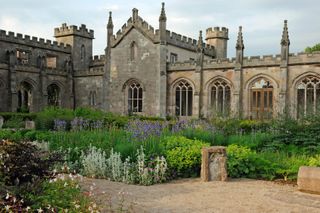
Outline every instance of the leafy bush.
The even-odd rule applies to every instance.
[[[57,178],[52,181],[46,181],[41,184],[38,189],[28,193],[26,196],[26,200],[31,200],[31,210],[37,212],[41,212],[40,208],[45,212],[68,212],[86,212],[90,212],[89,209],[92,209],[91,202],[88,197],[84,196],[79,187],[77,181],[57,179]]]
[[[15,116],[11,116],[8,120],[5,120],[3,127],[4,128],[24,128],[24,118],[22,116],[14,115]]]
[[[165,180],[165,176],[167,168],[167,164],[164,157],[157,157],[154,159],[146,160],[143,147],[137,150],[137,162],[132,162],[129,156],[123,162],[121,159],[121,154],[111,150],[109,158],[106,158],[106,153],[102,150],[92,146],[90,146],[87,152],[83,152],[80,158],[80,162],[83,169],[82,171],[84,175],[95,177],[109,178],[110,180],[129,183],[136,183],[144,185],[149,185],[161,182]]]
[[[36,128],[39,130],[53,130],[54,128],[54,120],[57,119],[66,121],[67,123],[71,123],[70,122],[73,118],[74,117],[73,112],[71,109],[65,109],[53,107],[49,107],[40,112],[38,112],[35,120],[36,124]]]
[[[233,144],[227,147],[227,152],[228,160],[227,162],[228,174],[230,177],[237,178],[241,177],[256,178],[272,179],[275,177],[273,165],[271,162],[266,160],[253,151],[249,148]]]
[[[300,147],[304,153],[312,154],[319,153],[320,149],[320,115],[312,115],[312,116],[304,118],[300,120],[296,120],[291,118],[286,118],[280,119],[275,123],[274,127],[276,130],[273,135],[272,139],[272,143],[269,144],[269,148],[274,148],[274,150],[281,148],[287,145],[294,145]]]
[[[85,154],[83,151],[80,157],[80,164],[81,164],[83,168],[82,173],[87,176],[94,177],[105,177],[107,173],[106,153],[102,150],[95,147],[90,146],[87,152]]]
[[[58,155],[41,152],[35,145],[28,143],[24,142],[18,143],[2,140],[0,143],[0,179],[2,179],[6,185],[19,185],[33,182],[38,179],[46,177],[50,175],[50,168],[52,168],[53,163],[58,161],[59,159]]]
[[[177,173],[178,176],[183,177],[197,176],[200,174],[201,160],[201,149],[204,147],[208,147],[210,143],[206,143],[198,140],[192,140],[182,136],[169,136],[162,141],[165,147],[165,154],[168,165],[170,169]]]

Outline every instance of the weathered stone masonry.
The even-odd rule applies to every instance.
[[[50,104],[69,108],[88,106],[122,114],[137,114],[153,116],[180,116],[184,117],[237,116],[256,119],[268,119],[287,112],[296,117],[319,111],[320,105],[320,53],[307,54],[303,53],[293,54],[289,52],[290,43],[287,22],[285,20],[280,45],[281,50],[279,55],[256,56],[244,57],[245,48],[241,26],[238,34],[235,58],[227,58],[228,29],[224,27],[208,28],[205,33],[206,45],[200,30],[198,41],[167,30],[167,19],[163,3],[159,18],[159,26],[156,30],[140,17],[137,9],[132,9],[132,15],[119,31],[115,34],[111,11],[107,24],[107,44],[104,55],[92,57],[92,42],[95,33],[84,25],[79,27],[63,25],[54,30],[56,42],[0,30],[0,111],[14,111],[21,110],[38,111]]]

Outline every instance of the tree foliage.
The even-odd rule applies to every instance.
[[[317,51],[320,51],[320,43],[316,44],[314,46],[305,48],[305,52],[310,53]]]

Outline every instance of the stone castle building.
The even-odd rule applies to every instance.
[[[239,116],[255,119],[268,119],[282,113],[287,112],[296,117],[316,112],[320,105],[320,53],[309,54],[305,53],[291,54],[289,50],[290,42],[288,32],[287,21],[285,21],[281,40],[281,51],[279,55],[254,56],[244,57],[244,45],[241,26],[238,33],[235,58],[227,58],[228,29],[216,27],[207,29],[205,35],[205,44],[201,30],[197,41],[168,30],[166,26],[167,20],[163,3],[159,19],[159,29],[156,30],[140,17],[137,9],[132,9],[132,15],[119,31],[115,34],[111,13],[107,25],[107,44],[104,55],[92,57],[92,42],[95,33],[84,25],[79,27],[63,25],[53,31],[56,41],[46,40],[10,32],[0,31],[0,111],[17,111],[21,110],[38,111],[49,105],[71,108],[87,106],[122,114],[138,114],[150,116],[187,116],[198,117],[223,116]]]

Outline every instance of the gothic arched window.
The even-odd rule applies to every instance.
[[[298,118],[303,117],[303,116],[315,113],[320,109],[320,80],[318,77],[312,76],[307,76],[298,82],[296,89],[297,89],[297,112]]]
[[[29,111],[32,105],[32,85],[27,82],[22,82],[18,90],[18,110],[25,110]]]
[[[132,61],[136,60],[137,56],[137,46],[135,41],[133,41],[130,46],[130,60]]]
[[[136,82],[132,82],[128,87],[128,110],[129,114],[135,112],[142,112],[143,106],[143,90],[140,84]]]
[[[91,91],[89,95],[89,105],[91,106],[95,106],[96,104],[96,91]]]
[[[175,105],[176,111],[176,116],[192,116],[193,96],[193,89],[191,85],[186,81],[185,80],[181,80],[177,85],[175,88],[175,90],[176,96],[175,94],[176,101]]]
[[[212,83],[211,90],[211,107],[215,115],[224,116],[228,116],[230,112],[231,96],[231,91],[230,86],[226,81],[222,79],[218,79]]]
[[[81,61],[84,61],[85,59],[85,47],[83,44],[81,47],[80,53]]]
[[[48,97],[48,105],[51,106],[59,106],[60,104],[60,89],[56,84],[53,84],[49,85],[47,89]]]

